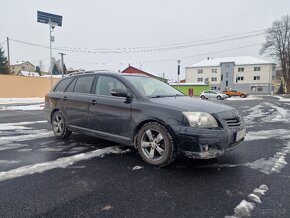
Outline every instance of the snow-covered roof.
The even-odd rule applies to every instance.
[[[35,72],[23,71],[19,71],[18,75],[25,76],[34,76],[39,77],[40,76],[39,73]]]
[[[169,85],[178,86],[176,85],[185,86],[198,85],[196,86],[201,85],[208,85],[204,83],[178,83],[180,84],[176,83],[169,83]]]
[[[52,75],[52,79],[53,78],[62,78],[62,75]],[[51,75],[43,75],[40,77],[44,77],[49,78],[51,77]]]
[[[13,64],[14,66],[17,65],[21,65],[25,63],[28,63],[34,66],[33,64],[28,61],[20,61],[18,62],[9,64],[12,66]]]
[[[234,62],[236,66],[237,65],[245,65],[264,64],[273,64],[273,62],[268,61],[254,57],[250,56],[240,56],[236,57],[232,57],[214,58],[207,58],[193,64],[188,67],[209,67],[220,66],[221,63]]]

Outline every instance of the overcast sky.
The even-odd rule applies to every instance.
[[[270,27],[273,21],[279,19],[284,15],[290,14],[290,0],[284,0],[103,0],[84,0],[80,1],[74,0],[17,0],[0,0],[0,43],[8,37],[12,39],[44,45],[49,45],[49,25],[37,23],[37,10],[57,14],[63,16],[63,26],[55,28],[53,34],[55,38],[54,46],[74,48],[81,48],[84,52],[78,52],[66,51],[65,61],[67,68],[72,67],[76,69],[83,68],[87,70],[100,69],[108,69],[116,71],[125,69],[129,63],[133,66],[140,68],[140,61],[142,70],[158,75],[164,73],[168,79],[176,79],[177,65],[176,59],[181,59],[181,77],[185,77],[185,67],[207,57],[217,57],[249,55],[270,60],[269,57],[259,55],[260,44],[264,41],[265,36],[261,35],[254,37],[228,41],[213,44],[194,46],[187,46],[176,49],[159,49],[163,48],[172,48],[172,46],[159,46],[172,44],[185,45],[183,43],[215,38],[266,29]],[[49,49],[35,47],[11,41],[10,45],[11,55],[11,62],[26,60],[38,65],[40,60],[43,60],[45,67],[49,67]],[[119,53],[88,53],[89,50],[100,49],[134,48],[143,46],[150,49],[129,50],[130,53],[123,52]],[[58,59],[60,51],[53,51],[53,56]],[[6,43],[3,47],[6,51]],[[222,52],[217,51],[230,50]]]

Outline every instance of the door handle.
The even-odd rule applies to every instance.
[[[96,100],[92,100],[91,103],[93,105],[97,104],[96,103]]]

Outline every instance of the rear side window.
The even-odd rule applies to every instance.
[[[83,77],[79,77],[76,82],[74,89],[74,92],[81,93],[90,93],[93,81],[94,81],[94,76],[81,76]]]
[[[71,82],[67,89],[64,91],[69,92],[73,92],[77,79],[76,79],[72,82]]]
[[[54,91],[59,92],[64,92],[64,91],[69,84],[72,80],[74,78],[67,78],[62,80],[58,83],[58,84],[54,90]]]

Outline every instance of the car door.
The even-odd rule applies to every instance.
[[[92,88],[92,86],[95,76],[93,75],[83,75],[85,76],[80,76],[76,77],[68,87],[65,92],[65,94],[63,98],[64,103],[63,104],[63,111],[66,121],[67,125],[74,127],[84,128],[88,128],[88,118],[89,100],[89,96],[91,92]]]
[[[89,113],[89,128],[95,131],[100,134],[109,134],[113,136],[126,138],[130,138],[131,119],[131,115],[132,105],[131,101],[127,101],[125,97],[117,97],[112,95],[111,91],[114,89],[119,89],[131,92],[120,80],[115,77],[107,75],[99,75],[94,89],[94,95],[90,96]]]

